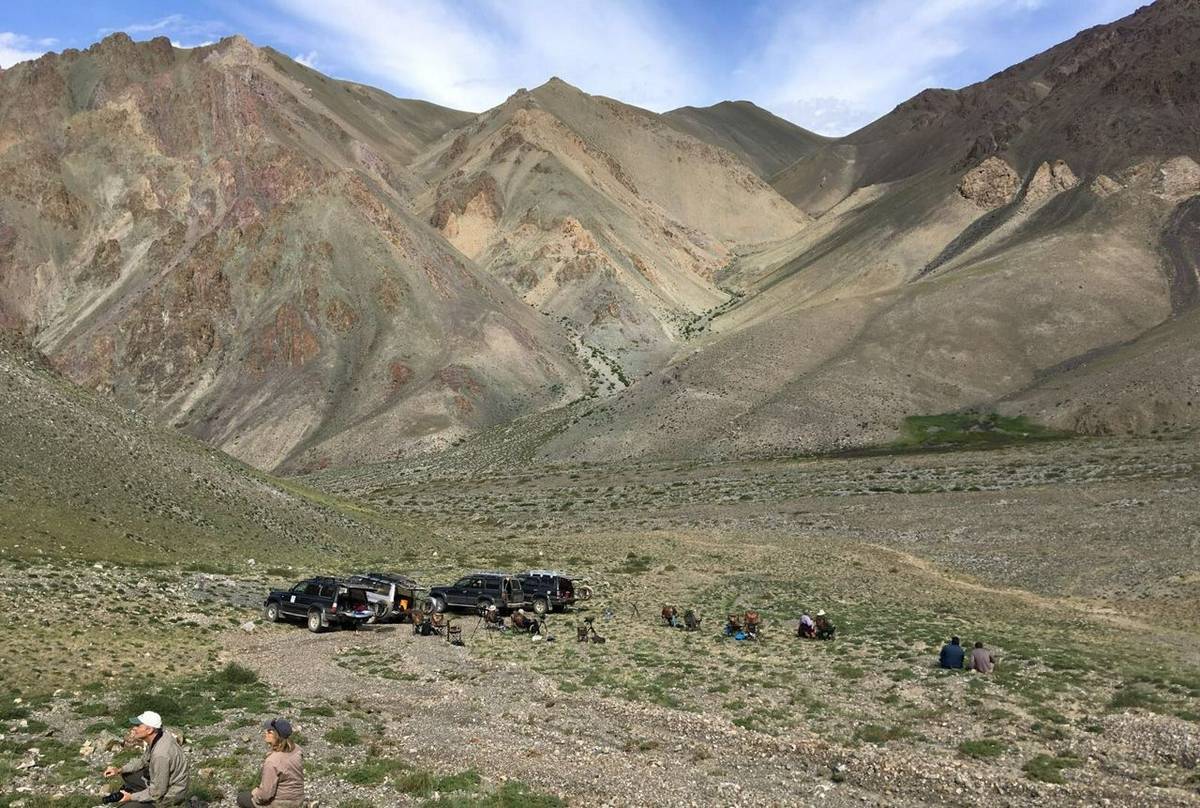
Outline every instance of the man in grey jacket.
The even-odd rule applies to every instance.
[[[155,808],[181,805],[186,801],[189,785],[188,761],[184,752],[173,734],[164,730],[161,717],[156,712],[147,711],[130,721],[134,725],[130,734],[147,746],[141,758],[133,760],[120,767],[110,766],[104,770],[104,777],[122,776],[123,782],[119,800],[110,800],[122,805]]]

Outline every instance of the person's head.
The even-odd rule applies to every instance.
[[[960,645],[961,641],[959,637],[955,636],[950,639],[950,644],[955,645],[955,646]]]
[[[274,751],[291,751],[294,747],[294,743],[291,738],[293,731],[292,725],[286,719],[276,718],[265,722],[263,726],[265,743]]]
[[[132,737],[141,742],[150,742],[162,729],[162,717],[154,711],[146,711],[139,715],[130,719],[131,729],[130,733]]]
[[[976,641],[974,645],[975,649],[981,649],[985,646],[984,645],[981,641]]]

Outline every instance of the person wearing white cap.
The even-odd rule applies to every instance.
[[[835,637],[836,629],[827,616],[823,609],[817,612],[814,623],[816,631],[816,638],[820,640],[830,640]]]
[[[110,766],[104,770],[104,777],[122,776],[122,787],[105,798],[103,802],[150,808],[181,805],[186,801],[189,785],[189,777],[187,757],[173,734],[164,730],[161,716],[153,711],[146,711],[131,720],[131,737],[147,745],[142,757],[131,761],[120,767]]]

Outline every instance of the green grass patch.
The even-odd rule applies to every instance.
[[[976,759],[985,760],[999,758],[1009,749],[1008,744],[1000,739],[985,738],[974,740],[964,741],[958,745],[958,751],[964,756]]]
[[[334,728],[325,733],[324,737],[326,741],[332,744],[344,746],[353,746],[361,743],[361,738],[355,727],[348,725],[343,725]]]
[[[1028,778],[1043,782],[1060,784],[1066,782],[1062,774],[1063,769],[1078,767],[1082,764],[1078,759],[1070,755],[1062,755],[1056,756],[1041,754],[1027,761],[1022,767]]]
[[[343,771],[340,776],[347,782],[357,785],[376,785],[382,783],[407,769],[406,764],[395,758],[372,758],[358,765]]]
[[[890,448],[901,449],[955,447],[964,448],[981,448],[1049,440],[1060,440],[1070,437],[1069,433],[1053,430],[1029,420],[1025,415],[1013,417],[968,411],[935,415],[908,416],[901,427],[901,436]]]

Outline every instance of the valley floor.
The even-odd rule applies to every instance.
[[[326,806],[407,805],[831,805],[956,803],[1167,806],[1200,804],[1199,504],[1195,498],[1200,441],[1186,433],[1157,440],[1099,439],[980,451],[703,466],[584,467],[488,474],[378,467],[317,480],[376,521],[408,526],[393,547],[347,547],[321,568],[305,560],[177,557],[161,568],[4,552],[0,559],[0,625],[12,652],[1,663],[0,805],[86,805],[108,753],[84,742],[110,737],[134,704],[154,703],[188,734],[201,788],[228,794],[251,777],[261,755],[252,721],[276,711],[294,716],[304,739],[313,794]],[[465,648],[413,635],[406,625],[313,635],[300,627],[262,623],[257,608],[267,587],[317,571],[341,572],[386,565],[438,584],[474,568],[562,567],[592,583],[598,595],[578,610],[549,619],[554,643],[485,631],[463,616]],[[937,649],[952,634],[984,641],[1000,661],[991,676],[938,670]],[[735,642],[719,635],[725,614],[754,608],[767,620],[761,642]],[[804,610],[827,609],[840,631],[832,643],[796,640],[796,617]],[[692,634],[658,625],[664,602],[699,611],[704,630]],[[592,616],[604,645],[575,643],[575,626]],[[62,606],[87,595],[88,619]]]

